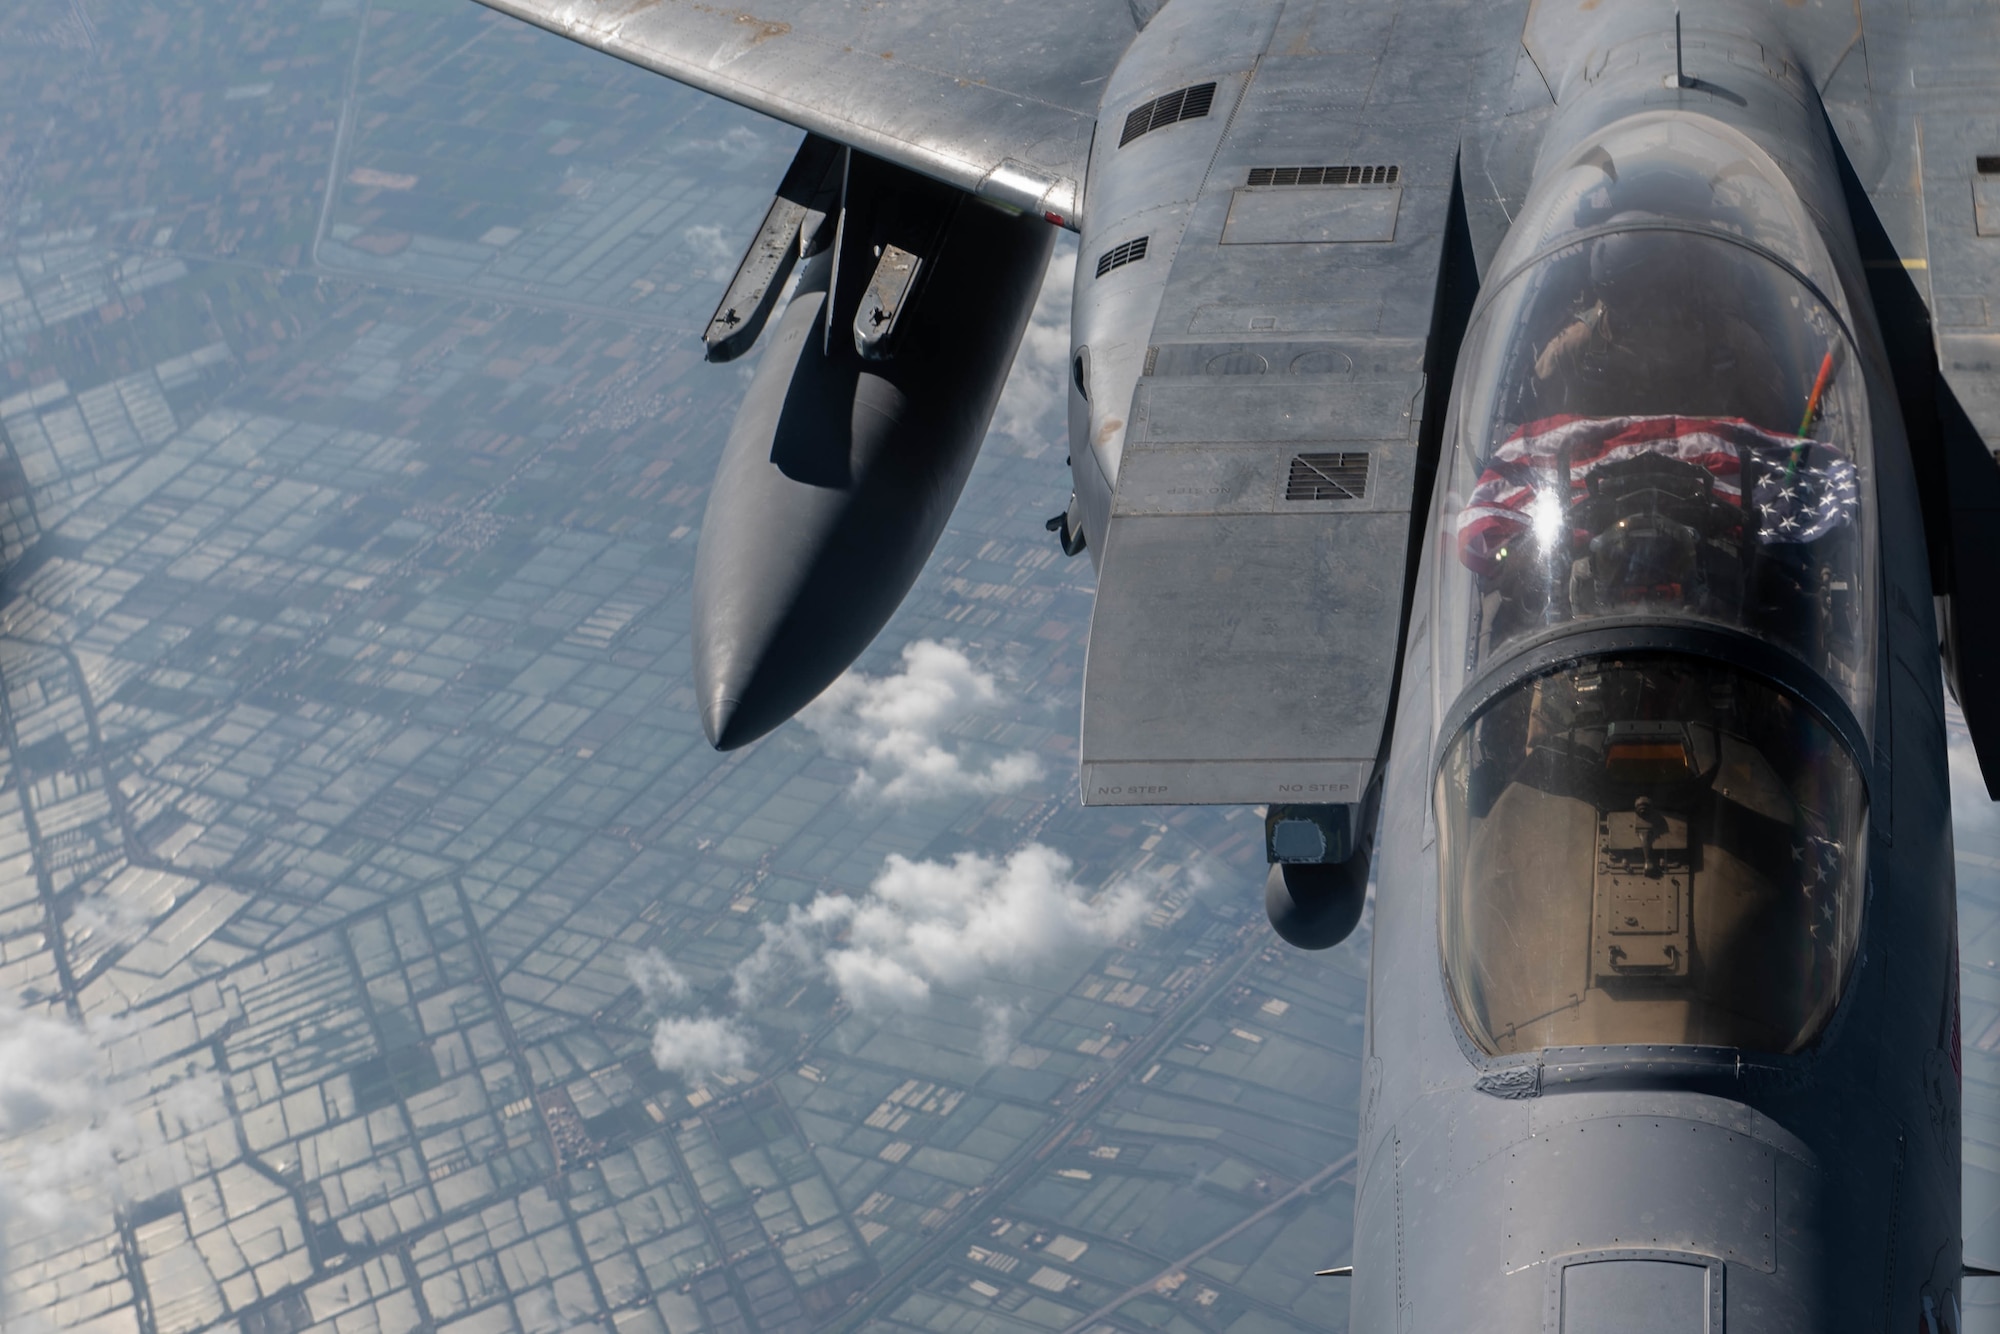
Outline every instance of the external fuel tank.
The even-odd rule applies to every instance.
[[[797,712],[852,663],[900,605],[938,539],[967,478],[1035,302],[1056,231],[1039,217],[1010,212],[855,152],[849,156],[835,244],[806,262],[795,292],[781,314],[732,427],[707,507],[698,548],[694,594],[694,676],[704,729],[713,745],[729,750],[762,736]]]

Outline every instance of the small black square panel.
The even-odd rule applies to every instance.
[[[1285,496],[1288,501],[1364,500],[1370,455],[1365,452],[1298,454],[1291,461]]]

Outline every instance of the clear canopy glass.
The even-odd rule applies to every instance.
[[[1650,115],[1622,122],[1572,153],[1537,190],[1492,266],[1503,278],[1469,329],[1447,435],[1450,458],[1440,496],[1438,691],[1447,704],[1471,676],[1523,646],[1610,619],[1704,621],[1745,631],[1790,651],[1834,684],[1866,727],[1872,679],[1874,517],[1866,390],[1842,316],[1821,294],[1838,291],[1821,241],[1777,167],[1742,135],[1696,116]]]
[[[1854,760],[1821,719],[1793,698],[1756,678],[1700,660],[1657,656],[1591,659],[1518,684],[1469,722],[1447,750],[1436,787],[1441,867],[1441,943],[1449,991],[1465,1031],[1486,1053],[1499,1055],[1556,1046],[1638,1043],[1705,1044],[1787,1054],[1810,1044],[1833,1013],[1856,949],[1865,873],[1865,792]]]

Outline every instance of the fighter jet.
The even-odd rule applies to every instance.
[[[1990,790],[2000,795],[2000,132],[2000,9],[1954,0],[1004,0],[738,0],[488,0],[503,10],[808,131],[705,337],[717,361],[767,340],[706,510],[695,593],[697,694],[710,740],[734,748],[780,725],[853,661],[910,588],[965,482],[1061,227],[1080,235],[1067,389],[1073,496],[1050,530],[1098,566],[1080,735],[1086,803],[1265,805],[1271,920],[1292,943],[1321,948],[1346,936],[1375,885],[1350,1326],[1371,1331],[1956,1331],[1965,1263],[1960,1241],[1960,1036],[1942,677],[1962,706]]]

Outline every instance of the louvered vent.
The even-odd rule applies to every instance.
[[[1250,171],[1247,184],[1251,186],[1394,185],[1398,183],[1401,169],[1395,165],[1375,165],[1367,166],[1339,165],[1334,166],[1276,167],[1255,168]]]
[[[1149,237],[1141,237],[1118,245],[1103,253],[1096,263],[1095,276],[1101,277],[1112,270],[1146,258]]]
[[[1212,82],[1167,93],[1140,106],[1128,114],[1119,143],[1121,148],[1146,133],[1181,121],[1206,117],[1211,108],[1218,84]]]
[[[1291,462],[1285,497],[1289,501],[1359,500],[1364,499],[1370,454],[1364,452],[1297,454]]]
[[[1977,172],[1982,175],[2000,175],[2000,154],[1994,155],[1980,155],[1976,157],[1975,163]]]

